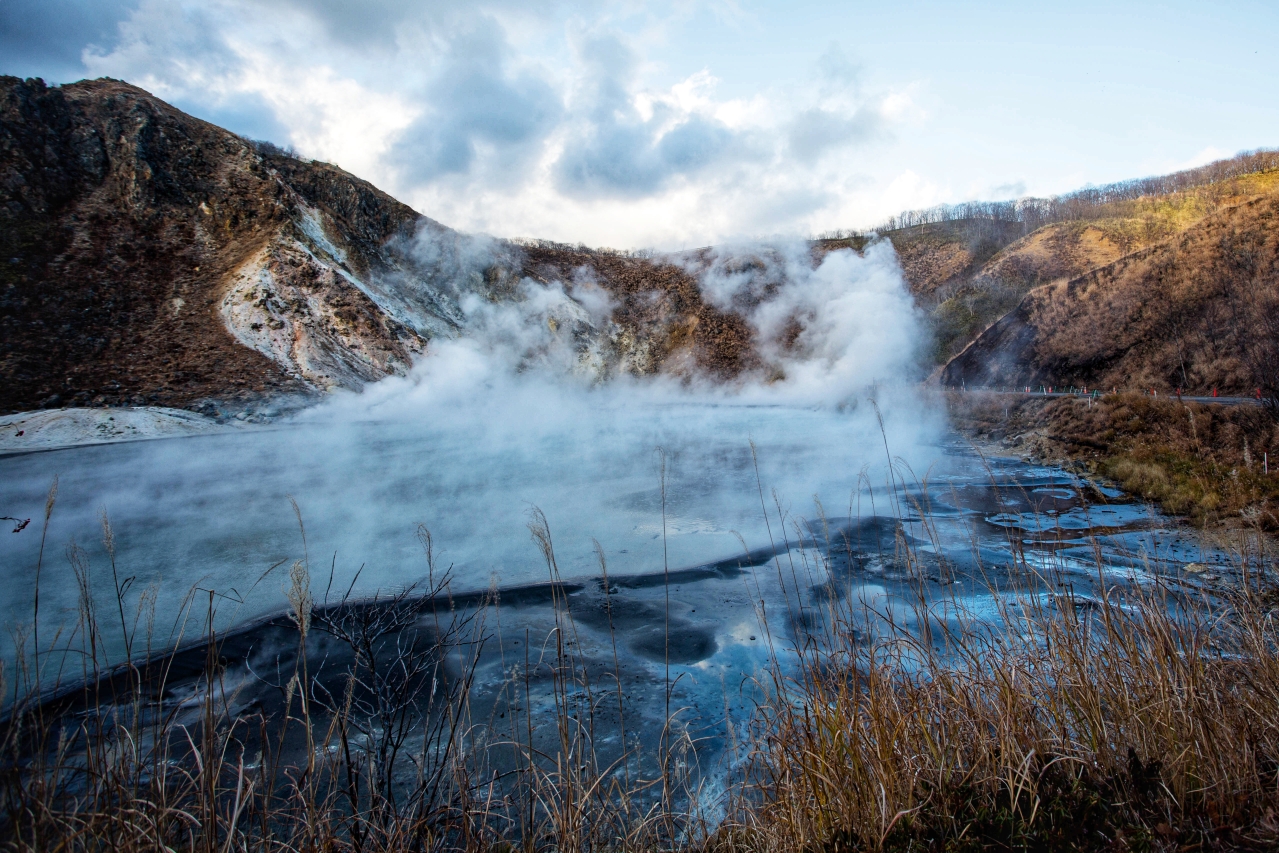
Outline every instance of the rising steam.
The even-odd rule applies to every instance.
[[[326,586],[366,593],[410,584],[422,571],[414,530],[424,522],[441,545],[457,591],[547,579],[527,536],[527,513],[537,506],[556,535],[559,567],[567,578],[599,571],[592,540],[598,540],[619,574],[718,560],[769,543],[760,508],[761,484],[797,517],[812,517],[816,498],[849,513],[867,483],[884,488],[891,455],[922,472],[937,458],[942,419],[920,391],[915,356],[921,330],[888,243],[873,245],[863,254],[833,251],[815,264],[801,242],[705,252],[680,259],[696,276],[704,299],[745,319],[755,336],[755,365],[730,382],[685,369],[638,376],[616,360],[613,294],[585,268],[551,282],[492,274],[494,266],[512,269],[509,244],[475,241],[448,246],[420,240],[418,263],[435,265],[437,288],[401,292],[406,317],[431,302],[437,323],[427,352],[407,374],[344,393],[272,429],[176,440],[87,447],[7,459],[0,497],[19,514],[35,516],[55,470],[63,473],[59,507],[49,528],[50,543],[90,542],[103,507],[112,514],[117,559],[143,588],[155,586],[159,613],[177,613],[192,582],[244,599],[226,618],[285,608],[278,584],[260,581],[264,568],[291,564],[303,554],[289,495],[304,515],[311,556],[323,555]],[[7,577],[26,578],[37,557],[26,537],[0,556]],[[40,600],[51,619],[74,608],[73,590],[49,590]],[[31,596],[20,581],[0,616],[15,621]],[[665,501],[658,500],[658,447],[667,461]],[[750,447],[758,448],[758,481]],[[91,560],[107,559],[90,545]]]
[[[799,240],[707,250],[670,258],[696,277],[702,297],[722,311],[744,318],[754,333],[755,366],[729,381],[688,368],[689,359],[671,358],[680,369],[639,376],[616,353],[615,298],[588,267],[579,267],[568,280],[537,281],[509,275],[518,264],[508,243],[423,230],[409,248],[417,269],[431,270],[429,278],[455,324],[432,341],[429,352],[406,378],[390,378],[355,395],[343,395],[308,417],[388,416],[446,406],[454,417],[473,405],[489,406],[492,393],[517,398],[534,386],[545,408],[569,403],[563,396],[591,392],[598,398],[641,403],[760,403],[849,407],[880,386],[905,390],[917,380],[921,327],[889,242],[875,241],[861,254],[846,249],[828,253],[815,262],[809,244]]]

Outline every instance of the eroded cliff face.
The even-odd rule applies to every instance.
[[[677,262],[546,244],[525,246],[459,234],[419,214],[372,186],[328,164],[302,160],[195,119],[123,81],[101,80],[50,88],[39,80],[0,80],[0,412],[82,405],[161,405],[223,414],[259,407],[282,397],[303,399],[406,372],[434,338],[467,334],[467,304],[528,301],[534,284],[568,295],[539,320],[576,355],[576,369],[597,378],[624,373],[704,373],[723,379],[757,368],[749,324],[704,302],[693,277]],[[588,311],[577,297],[599,303]]]
[[[353,388],[392,374],[402,374],[410,366],[412,356],[422,353],[425,342],[409,329],[389,318],[339,267],[316,256],[297,240],[279,239],[263,248],[232,273],[218,308],[223,323],[239,343],[262,354],[286,371],[291,378],[304,380],[313,389]]]
[[[265,156],[249,141],[187,116],[128,84],[102,80],[49,89],[38,81],[0,80],[0,373],[0,408],[8,411],[76,404],[149,404],[196,408],[249,405],[254,399],[283,394],[306,395],[403,371],[426,344],[423,336],[386,315],[358,280],[384,265],[377,248],[401,230],[416,226],[420,216],[364,183],[331,167],[284,163],[290,158]]]

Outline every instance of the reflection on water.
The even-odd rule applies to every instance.
[[[464,430],[367,423],[337,432],[318,427],[84,448],[0,458],[0,506],[7,514],[40,516],[49,480],[60,476],[59,498],[49,533],[41,602],[44,634],[75,619],[76,589],[61,553],[72,540],[87,548],[101,611],[114,609],[113,584],[100,540],[98,513],[108,510],[115,528],[118,567],[136,590],[156,588],[161,641],[191,588],[216,590],[219,629],[283,609],[282,578],[263,572],[294,559],[309,560],[316,601],[404,587],[426,573],[414,526],[426,523],[443,549],[436,562],[452,569],[453,606],[480,619],[486,639],[477,661],[470,711],[494,730],[555,713],[555,685],[545,669],[555,632],[571,625],[569,647],[596,685],[619,694],[617,735],[647,746],[666,738],[669,707],[698,767],[719,768],[760,694],[759,678],[771,659],[786,664],[808,632],[823,629],[835,603],[859,603],[868,637],[881,617],[908,624],[917,612],[909,603],[931,600],[936,620],[1001,617],[991,591],[1015,586],[1050,604],[1063,586],[1085,601],[1104,583],[1140,583],[1160,575],[1181,576],[1187,563],[1226,565],[1224,555],[1208,552],[1155,510],[1060,469],[977,455],[960,442],[908,449],[918,479],[883,464],[884,452],[839,413],[779,408],[671,407],[623,434],[601,426],[588,438],[552,433],[509,444],[480,441]],[[2,618],[11,625],[29,619],[40,533],[35,522],[24,535],[5,537],[0,563],[5,589]],[[283,630],[278,619],[231,635],[244,653],[225,662],[246,708],[266,700],[251,663]],[[547,564],[529,540],[526,525],[533,505],[547,517],[562,585],[550,590]],[[173,681],[166,702],[183,702],[197,668]],[[530,724],[528,735],[553,752],[553,733]],[[287,496],[295,497],[306,525],[304,542]],[[666,449],[666,485],[661,482],[656,446]]]
[[[547,425],[514,423],[479,412],[459,421],[295,425],[273,430],[88,447],[0,458],[0,514],[40,518],[51,479],[59,476],[58,500],[49,531],[41,609],[52,625],[74,618],[77,598],[62,552],[72,540],[86,549],[92,566],[105,565],[99,514],[108,512],[115,531],[118,564],[139,590],[158,585],[161,617],[173,613],[193,585],[244,599],[243,605],[220,609],[224,620],[245,620],[283,608],[282,581],[275,575],[260,580],[268,567],[303,557],[303,541],[289,497],[296,499],[306,526],[305,551],[317,573],[342,590],[358,575],[357,594],[399,588],[426,573],[415,529],[428,526],[459,590],[547,581],[546,567],[529,540],[527,524],[533,506],[546,514],[564,577],[585,577],[599,572],[592,540],[599,540],[610,568],[623,575],[710,562],[769,543],[750,443],[754,439],[765,502],[772,508],[771,489],[795,515],[811,515],[813,495],[820,495],[832,516],[845,516],[860,473],[869,465],[872,485],[886,483],[884,446],[872,418],[815,410],[775,407],[673,405],[647,408],[605,407]],[[35,522],[21,535],[0,538],[0,573],[8,593],[0,602],[0,620],[29,620],[40,532]],[[922,470],[945,455],[936,448],[916,444],[909,425],[892,426],[892,449]],[[660,486],[658,446],[667,456],[665,500]]]

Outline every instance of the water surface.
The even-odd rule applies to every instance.
[[[39,597],[43,637],[75,624],[79,597],[66,554],[69,547],[83,548],[110,658],[121,659],[114,583],[127,584],[126,622],[143,590],[155,590],[157,644],[199,638],[211,605],[219,632],[285,608],[286,570],[296,560],[309,564],[317,603],[402,589],[429,574],[420,525],[431,531],[437,577],[448,571],[457,608],[481,619],[485,645],[477,663],[473,708],[495,728],[555,714],[556,696],[546,670],[556,630],[571,626],[570,649],[595,682],[620,693],[628,738],[649,745],[669,735],[666,715],[673,704],[697,763],[720,767],[759,694],[760,678],[770,661],[790,661],[806,633],[822,628],[834,602],[855,602],[874,618],[909,622],[919,599],[935,600],[934,618],[1000,617],[992,592],[1016,588],[1051,600],[1065,586],[1085,600],[1104,583],[1146,583],[1161,575],[1182,578],[1188,563],[1224,563],[1156,510],[1068,471],[1009,458],[984,458],[955,435],[920,443],[917,434],[847,412],[783,407],[675,405],[613,411],[553,428],[521,429],[518,423],[367,421],[350,424],[292,424],[269,430],[83,447],[0,458],[0,506],[6,514],[36,519],[23,533],[5,536],[0,547],[1,617],[10,627],[30,621],[44,501],[53,476],[60,480],[46,544]],[[242,632],[241,704],[250,708],[269,692],[251,663],[277,642],[279,623]],[[554,545],[554,570],[530,539],[528,522],[543,512]],[[105,509],[115,530],[115,576],[103,544],[100,517]],[[177,680],[167,701],[186,702],[192,686]],[[5,643],[6,664],[14,666],[14,645]]]

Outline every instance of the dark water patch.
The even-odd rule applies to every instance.
[[[764,565],[777,555],[784,552],[784,548],[770,547],[745,552],[741,557],[731,557],[696,567],[639,574],[610,575],[607,580],[610,587],[636,590],[653,588],[670,584],[693,583],[714,578],[730,579],[742,576],[744,570]],[[602,589],[605,581],[602,576],[596,581]]]
[[[628,648],[654,662],[668,661],[678,664],[693,664],[711,657],[718,648],[713,629],[675,620],[668,627],[662,624],[648,625],[638,630],[627,642]]]
[[[545,607],[566,602],[570,596],[580,593],[586,588],[584,583],[548,582],[546,583],[519,585],[482,591],[476,591],[450,596],[442,600],[434,600],[423,605],[424,609],[434,610],[446,605],[457,608],[470,608],[490,603],[511,608]]]

